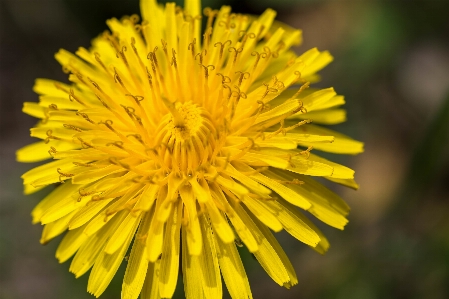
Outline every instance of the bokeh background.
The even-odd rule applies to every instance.
[[[304,44],[296,49],[300,53],[313,47],[330,50],[336,60],[321,73],[323,78],[318,87],[334,87],[338,93],[347,96],[348,121],[335,129],[365,142],[366,152],[358,156],[337,156],[331,158],[354,168],[361,188],[357,191],[333,187],[352,207],[350,222],[343,232],[319,224],[332,243],[327,255],[321,256],[285,233],[277,235],[297,271],[299,284],[288,291],[279,287],[269,278],[251,255],[242,249],[242,254],[255,298],[329,298],[360,299],[383,298],[420,298],[439,299],[449,298],[449,1],[427,1],[235,0],[203,0],[203,6],[218,8],[224,4],[231,4],[235,11],[259,15],[268,6],[278,11],[278,19],[303,30]],[[15,162],[15,150],[31,142],[28,129],[35,124],[35,119],[21,113],[22,101],[38,101],[31,89],[35,78],[43,77],[66,81],[66,76],[52,56],[60,47],[74,52],[79,46],[88,47],[91,39],[106,29],[105,19],[139,12],[138,0],[0,0],[0,290],[0,299],[49,299],[92,298],[86,291],[87,275],[77,280],[68,271],[69,263],[59,265],[54,256],[60,237],[44,247],[38,243],[42,227],[31,224],[30,211],[48,191],[44,190],[30,196],[23,196],[20,175],[33,166]],[[118,274],[102,298],[119,298],[124,262]],[[180,279],[175,297],[183,298],[183,287]]]

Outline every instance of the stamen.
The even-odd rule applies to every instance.
[[[242,52],[243,50],[243,48],[241,47],[238,49],[237,49],[234,47],[230,47],[228,51],[230,52],[234,52],[235,54],[233,62],[234,65],[237,59],[238,54]]]
[[[216,73],[216,75],[221,76],[222,80],[222,84],[232,83],[231,82],[231,81],[230,77],[226,76],[224,76],[224,75],[220,73]]]
[[[218,10],[213,10],[209,7],[205,7],[207,8],[204,8],[203,12],[206,17],[208,17],[206,28],[212,28],[212,25],[214,17],[218,14]]]
[[[204,56],[208,55],[207,54],[207,50],[205,49],[201,52],[196,54],[195,56],[195,60],[196,62],[196,58],[199,57],[200,59],[200,64],[202,64]]]
[[[63,124],[64,127],[68,129],[70,129],[80,132],[81,132],[83,131],[79,128],[75,126],[68,124]]]
[[[86,106],[85,105],[78,97],[76,97],[72,88],[70,88],[69,93],[69,100],[71,101],[75,100],[76,101],[82,105]]]
[[[77,138],[80,142],[83,148],[85,149],[90,148],[94,148],[93,145],[90,144],[84,141],[82,138],[78,137]]]
[[[100,98],[100,97],[99,95],[95,93],[95,95],[99,101],[100,101],[103,106],[109,110],[111,110],[104,100]]]
[[[209,75],[209,68],[211,68],[211,70],[215,70],[215,66],[213,65],[206,65],[208,66],[202,65],[200,62],[199,66],[200,65],[204,68],[205,72],[205,76],[206,80],[208,79]]]
[[[109,74],[109,71],[108,70],[100,58],[102,56],[97,52],[94,53],[95,59],[101,66],[106,72],[107,73]]]
[[[82,167],[92,167],[95,165],[89,164],[78,162],[72,162],[74,165]]]
[[[219,58],[220,61],[222,58],[225,45],[229,42],[229,46],[230,44],[231,46],[232,42],[231,40],[227,40],[227,41],[223,43],[221,42],[216,42],[214,45],[214,47],[217,47],[217,45],[220,45]]]
[[[243,80],[249,79],[250,75],[250,73],[248,72],[244,72],[238,71],[236,72],[235,73],[235,74],[239,74],[238,85],[240,87],[242,83]]]
[[[111,120],[107,120],[103,122],[103,121],[98,122],[98,124],[104,124],[109,129],[114,132],[116,132],[114,128],[112,127],[113,121]]]
[[[53,158],[54,156],[57,152],[57,150],[52,146],[51,146],[49,151],[48,152]]]
[[[139,142],[143,145],[145,145],[144,141],[143,140],[141,135],[139,134],[129,134],[125,136],[128,137],[132,136],[133,137]]]
[[[310,156],[310,152],[313,148],[313,146],[309,146],[306,150],[300,152],[301,156],[302,155],[308,156],[306,158],[307,160]]]
[[[262,54],[258,53],[260,52],[254,51],[250,54],[253,56],[257,56],[256,59],[255,63],[253,67],[253,71],[255,70],[259,62],[260,58],[265,58],[267,57],[267,53],[263,52]]]
[[[269,84],[265,83],[262,84],[267,87],[266,92],[265,90],[264,94],[261,99],[262,100],[267,96],[269,92],[274,92],[274,93],[278,92],[278,90],[274,88],[269,87]]]
[[[288,99],[290,100],[295,99],[298,95],[306,89],[309,88],[310,84],[310,82],[306,82],[306,83],[302,85],[299,89],[293,96]]]
[[[191,50],[192,56],[193,58],[195,55],[195,50],[196,38],[194,38],[192,42],[188,45],[188,50]]]
[[[61,140],[61,138],[56,137],[52,135],[53,131],[51,130],[47,130],[46,135],[48,136],[44,141],[45,144],[48,144],[51,139],[57,140]]]
[[[87,114],[82,112],[76,112],[76,115],[79,116],[83,117],[84,119],[93,124],[95,124],[95,122],[91,120]]]
[[[145,99],[143,98],[145,97],[141,96],[136,95],[136,96],[129,94],[125,94],[125,96],[129,96],[132,97],[139,106],[142,105],[139,103]]]
[[[117,147],[123,150],[125,150],[123,146],[124,143],[121,141],[114,141],[116,142],[111,142],[106,144],[106,146],[108,146],[112,145]]]
[[[128,51],[127,50],[127,47],[124,45],[123,45],[120,51],[117,52],[116,55],[117,58],[122,58],[123,61],[128,68],[129,66],[129,65],[124,52]]]
[[[176,53],[175,49],[173,47],[172,49],[172,58],[171,65],[175,67],[177,69]]]
[[[59,179],[60,182],[63,183],[65,182],[62,180],[65,176],[67,178],[72,177],[76,174],[67,173],[63,173],[61,169],[62,168],[57,168],[57,172],[60,174]]]

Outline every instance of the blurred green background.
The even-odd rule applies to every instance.
[[[319,224],[331,242],[331,249],[322,257],[285,233],[277,235],[297,271],[299,284],[288,291],[276,285],[249,254],[242,250],[242,254],[255,298],[329,298],[360,299],[383,298],[449,298],[449,1],[428,1],[234,0],[203,0],[203,6],[218,8],[224,4],[230,4],[236,12],[259,14],[268,6],[278,11],[278,19],[303,30],[304,44],[296,49],[299,54],[313,47],[330,50],[336,60],[322,72],[323,81],[316,86],[334,87],[338,93],[346,96],[349,121],[334,128],[366,143],[366,152],[358,156],[337,156],[331,158],[353,168],[361,188],[357,191],[332,186],[351,206],[350,222],[343,232]],[[20,175],[32,166],[15,162],[15,149],[32,142],[28,130],[36,120],[21,113],[22,101],[38,101],[31,89],[35,78],[43,77],[66,81],[66,76],[52,56],[60,47],[74,52],[79,46],[88,47],[91,39],[106,28],[105,19],[139,12],[138,0],[38,0],[0,0],[0,272],[0,299],[26,298],[47,299],[94,298],[86,293],[87,275],[77,280],[68,272],[69,262],[60,266],[54,256],[59,239],[45,246],[39,244],[41,226],[31,224],[30,212],[48,190],[29,196],[23,196]],[[112,284],[101,298],[119,298],[124,263]],[[183,298],[182,283],[180,279],[175,298]]]

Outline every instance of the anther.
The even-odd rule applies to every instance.
[[[140,102],[144,100],[144,97],[142,96],[135,95],[137,96],[130,94],[125,94],[125,96],[129,96],[133,98],[138,105],[140,106]]]
[[[261,106],[259,108],[259,112],[261,112],[266,111],[270,109],[270,105],[263,102],[264,101],[258,100],[257,99],[257,103]]]
[[[310,156],[310,152],[313,148],[313,146],[309,146],[306,150],[300,152],[301,155],[305,155],[306,157],[307,160]]]
[[[207,54],[207,50],[205,49],[201,52],[196,54],[194,58],[196,62],[196,58],[199,57],[200,64],[202,64],[202,63],[204,56],[208,55]]]
[[[52,135],[53,131],[51,130],[47,130],[46,135],[48,136],[45,140],[44,142],[47,144],[49,143],[50,139],[58,140],[62,140],[61,139]]]
[[[245,80],[249,79],[250,75],[250,73],[248,72],[244,72],[238,71],[234,73],[239,74],[238,85],[240,87],[242,83],[243,80],[245,79]]]
[[[91,167],[94,165],[78,162],[72,162],[74,165],[82,167]]]
[[[83,117],[84,119],[93,124],[95,124],[95,122],[91,120],[87,114],[82,112],[76,112],[76,115],[79,116]]]
[[[269,87],[269,84],[265,83],[262,84],[267,87],[267,88],[262,98],[263,99],[267,96],[269,92],[278,92],[278,90],[274,88]]]
[[[217,47],[217,45],[220,45],[219,58],[220,59],[222,58],[223,54],[224,48],[229,41],[229,45],[233,44],[232,43],[231,39],[224,42],[225,43],[220,42],[216,42],[214,45],[214,47]]]
[[[68,124],[63,124],[64,127],[68,129],[70,129],[80,132],[81,132],[83,131],[79,128],[75,126]]]
[[[58,110],[58,108],[56,104],[51,104],[50,103],[49,108],[54,110]]]
[[[264,53],[260,54],[259,52],[255,51],[254,51],[250,54],[253,56],[257,56],[256,59],[255,64],[254,62],[253,70],[256,69],[257,66],[259,62],[261,57],[264,58],[267,56],[266,53]]]
[[[203,67],[205,71],[205,76],[206,80],[208,79],[209,75],[209,68],[211,68],[211,70],[215,70],[215,66],[211,65],[206,65],[208,66],[203,65],[200,63],[199,65]]]
[[[57,168],[57,172],[60,174],[59,179],[60,182],[63,183],[65,182],[62,179],[65,177],[70,178],[68,177],[73,177],[74,175],[75,174],[67,173],[63,173],[61,169],[62,168]]]
[[[102,91],[100,87],[96,82],[92,80],[88,77],[87,78],[91,83],[97,90]]]
[[[238,54],[242,52],[243,50],[243,48],[241,47],[238,49],[237,49],[234,47],[230,47],[228,51],[230,52],[234,52],[235,54],[233,62],[234,65],[237,59]]]
[[[127,47],[124,45],[123,45],[120,51],[117,52],[116,55],[117,58],[122,58],[126,66],[128,66],[128,62],[124,53],[125,52],[127,51]]]
[[[133,137],[139,142],[143,145],[144,145],[144,142],[141,135],[139,134],[129,134],[125,136],[127,137],[131,137],[131,136]]]
[[[76,97],[72,88],[70,88],[69,93],[69,100],[72,101],[74,100],[83,105],[84,105],[82,101],[77,98],[79,97]]]
[[[112,131],[115,132],[114,128],[112,127],[113,121],[111,120],[107,120],[103,122],[103,121],[98,122],[98,124],[103,124],[107,127]]]
[[[162,47],[164,52],[167,54],[167,42],[163,39],[161,39]]]
[[[95,193],[97,193],[97,191],[91,191],[87,192],[82,188],[81,187],[78,191],[80,196],[83,197],[94,194]]]
[[[234,88],[238,90],[237,91],[233,91],[232,94],[233,95],[237,97],[237,102],[238,102],[240,98],[246,99],[247,97],[247,96],[244,92],[240,91],[240,90],[239,86],[236,86],[235,84]]]
[[[101,103],[104,107],[110,110],[110,109],[109,107],[103,99],[101,99],[99,95],[95,93],[95,95],[97,98]]]
[[[222,84],[232,83],[231,82],[231,81],[230,77],[226,76],[222,75],[224,74],[218,73],[215,75],[221,76],[222,80]]]
[[[51,146],[49,151],[48,152],[53,158],[54,156],[57,152],[57,150],[52,146]]]
[[[172,50],[172,58],[171,65],[172,65],[176,68],[177,68],[176,53],[175,49],[173,47]]]
[[[213,21],[214,17],[218,14],[218,10],[212,10],[211,8],[207,7],[203,10],[204,15],[208,17],[207,24],[206,28],[211,28],[212,26]]]
[[[116,142],[107,143],[106,146],[108,146],[112,145],[124,150],[123,143],[122,141],[114,141]]]
[[[64,93],[69,93],[64,87],[59,84],[60,83],[55,82],[54,85],[56,88],[57,89],[66,92]]]
[[[279,44],[279,46],[277,50],[275,51],[277,52],[272,53],[273,57],[274,58],[278,58],[279,54],[279,50],[280,51],[285,48],[285,44],[282,40]]]
[[[196,56],[195,55],[195,49],[196,39],[195,37],[191,43],[189,43],[188,48],[189,51],[190,49],[192,53],[192,57]]]
[[[134,14],[130,16],[129,20],[130,20],[132,24],[134,24],[138,23],[140,19],[138,15],[136,14]]]
[[[77,138],[80,142],[82,146],[84,149],[88,148],[92,148],[94,147],[90,144],[84,141],[82,138],[78,137]]]
[[[271,49],[269,47],[265,46],[266,47],[263,47],[264,52],[266,53],[266,57],[268,58],[270,57],[272,53],[271,54]]]

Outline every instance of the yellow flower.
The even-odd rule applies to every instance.
[[[311,153],[311,149],[340,154],[356,154],[363,151],[363,143],[314,124],[336,124],[345,120],[345,110],[336,108],[345,102],[333,89],[308,89],[309,83],[318,80],[317,72],[333,59],[329,53],[312,49],[298,57],[289,48],[301,42],[301,32],[275,21],[275,12],[269,8],[259,17],[231,13],[231,7],[225,6],[218,10],[204,9],[207,30],[201,35],[201,5],[199,0],[187,0],[183,9],[170,2],[164,7],[151,0],[141,0],[142,22],[134,15],[121,20],[111,19],[107,23],[112,33],[106,32],[94,39],[90,50],[81,47],[75,55],[61,49],[55,57],[69,75],[70,84],[39,78],[33,90],[40,95],[40,103],[25,103],[23,111],[42,120],[31,131],[31,136],[44,140],[21,148],[17,153],[18,161],[33,162],[54,158],[52,162],[37,167],[23,174],[25,193],[31,193],[51,184],[59,184],[32,212],[33,221],[45,225],[41,241],[45,243],[68,230],[56,252],[59,261],[64,262],[74,255],[70,269],[78,278],[91,268],[87,290],[97,297],[103,293],[126,255],[127,266],[122,289],[122,298],[172,298],[181,266],[186,298],[222,298],[222,276],[232,298],[252,298],[249,283],[236,246],[246,246],[276,283],[287,288],[298,283],[294,269],[270,230],[277,232],[284,229],[300,241],[324,254],[329,245],[322,233],[296,207],[307,211],[328,225],[343,229],[349,208],[340,197],[310,177],[317,176],[357,189],[352,170]]]

